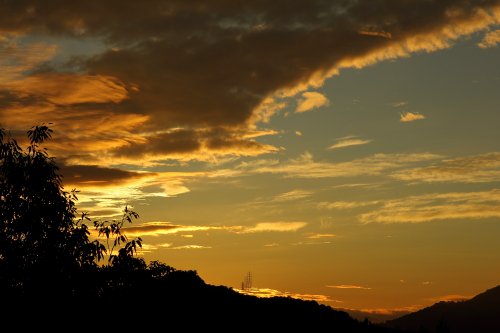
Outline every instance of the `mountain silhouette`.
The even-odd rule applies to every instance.
[[[472,332],[477,333],[485,333],[500,332],[500,285],[482,293],[467,301],[451,302],[440,302],[418,311],[387,322],[383,326],[417,332],[429,332],[468,333]]]
[[[41,297],[22,296],[15,299],[7,299],[4,304],[10,304],[0,316],[4,325],[12,324],[21,330],[33,327],[34,322],[39,331],[46,328],[58,330],[64,328],[71,330],[78,329],[120,330],[145,332],[154,331],[195,332],[201,331],[216,332],[331,332],[354,333],[395,333],[400,331],[389,328],[374,325],[367,321],[362,322],[352,318],[347,313],[313,301],[308,301],[286,297],[261,298],[236,292],[231,288],[206,284],[195,271],[176,270],[168,266],[162,265],[162,276],[136,271],[132,274],[122,271],[109,278],[113,281],[120,280],[111,287],[100,288],[99,294],[80,295],[63,299],[45,295]]]

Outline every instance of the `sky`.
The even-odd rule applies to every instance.
[[[96,218],[115,219],[127,204],[142,217],[127,229],[128,237],[142,237],[145,245],[139,254],[147,260],[160,260],[179,269],[195,269],[207,283],[239,288],[247,272],[253,273],[253,294],[284,295],[310,299],[339,308],[387,312],[419,309],[441,300],[462,300],[500,283],[500,92],[500,0],[244,1],[233,0],[67,1],[3,0],[0,5],[0,125],[23,143],[23,134],[33,125],[50,122],[54,139],[46,145],[61,167],[65,188],[80,190],[78,208]]]

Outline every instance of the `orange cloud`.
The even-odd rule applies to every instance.
[[[240,232],[243,233],[270,232],[294,232],[304,227],[308,224],[305,222],[262,222],[255,225],[256,226],[248,227],[242,227]]]
[[[333,163],[331,162],[317,162],[310,153],[306,152],[297,158],[288,161],[282,162],[275,160],[260,160],[242,163],[238,166],[238,170],[249,173],[261,173],[282,174],[287,177],[302,178],[332,178],[351,177],[365,175],[380,175],[388,171],[400,169],[415,163],[434,160],[440,157],[440,155],[427,153],[413,154],[377,154],[362,158],[346,162]]]
[[[128,98],[128,91],[124,84],[117,79],[109,76],[96,75],[64,74],[49,73],[47,74],[37,74],[23,78],[9,84],[6,88],[18,95],[21,98],[27,98],[34,96],[53,104],[62,105],[68,105],[88,103],[119,103]]]
[[[243,294],[248,295],[265,298],[276,297],[288,297],[300,299],[305,300],[309,300],[316,301],[322,303],[343,303],[339,300],[334,300],[329,297],[330,296],[318,294],[305,294],[286,292],[268,288],[247,288],[243,290],[239,289],[233,289],[236,291]]]
[[[330,288],[341,289],[359,289],[368,290],[372,289],[372,288],[356,285],[327,285],[326,287]]]
[[[328,209],[330,210],[335,209],[343,210],[344,209],[353,209],[355,208],[368,206],[375,205],[379,203],[378,201],[369,201],[365,202],[361,201],[337,201],[333,202],[320,202],[318,205],[319,208]]]
[[[306,238],[311,239],[319,239],[332,238],[337,237],[337,235],[329,233],[325,234],[326,233],[314,233],[312,234],[308,234]]]
[[[189,233],[203,231],[224,231],[240,234],[269,232],[294,232],[306,226],[308,224],[304,222],[267,222],[257,223],[252,226],[194,226],[178,225],[168,222],[146,222],[139,225],[124,228],[123,231],[129,236],[133,237],[154,236],[167,235],[181,233]]]
[[[314,109],[329,105],[329,100],[323,94],[316,92],[305,92],[302,94],[302,98],[299,102],[295,111],[298,113],[308,112]]]
[[[337,142],[329,147],[327,148],[331,150],[337,149],[354,146],[367,144],[371,142],[373,140],[366,140],[360,139],[355,136],[350,136],[346,137],[340,138],[336,140]]]
[[[400,122],[412,122],[417,120],[421,120],[426,118],[425,116],[419,113],[405,112],[400,114]]]
[[[494,152],[485,154],[448,159],[443,160],[432,165],[424,167],[398,171],[393,173],[392,177],[405,181],[434,183],[434,182],[479,183],[484,183],[497,181],[500,177],[500,153]]]
[[[419,223],[437,220],[462,219],[475,219],[496,218],[500,217],[500,190],[494,189],[489,191],[469,192],[461,192],[429,194],[408,197],[400,199],[390,200],[383,203],[382,207],[373,211],[360,215],[360,220],[364,223]]]
[[[487,48],[495,47],[496,45],[500,43],[500,30],[495,30],[487,33],[482,40],[478,45],[479,47],[484,49]]]
[[[433,302],[431,303],[444,302],[456,302],[468,300],[472,298],[474,296],[466,295],[468,296],[463,295],[451,294],[450,295],[446,295],[437,297],[430,298],[429,301]]]

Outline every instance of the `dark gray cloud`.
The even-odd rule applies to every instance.
[[[223,0],[217,1],[159,1],[112,0],[101,2],[77,0],[73,1],[50,1],[18,0],[0,2],[0,31],[81,38],[92,37],[101,39],[106,46],[105,52],[76,61],[80,74],[74,76],[75,84],[69,84],[71,77],[65,76],[65,89],[58,89],[53,82],[60,82],[57,75],[39,72],[36,80],[28,76],[29,82],[51,87],[57,94],[41,90],[36,91],[37,99],[43,98],[57,110],[62,106],[77,104],[100,110],[105,114],[140,117],[140,129],[132,126],[127,132],[143,136],[142,140],[127,141],[119,145],[104,145],[119,156],[199,152],[201,147],[231,154],[237,150],[219,150],[223,146],[239,147],[253,154],[260,149],[262,153],[272,151],[267,147],[245,137],[245,131],[255,127],[260,104],[280,92],[289,96],[318,85],[335,70],[344,67],[361,67],[374,62],[419,51],[431,51],[449,46],[452,40],[486,28],[498,21],[500,14],[500,0],[386,0],[356,1],[352,0],[262,1]],[[28,91],[18,82],[0,86],[0,91],[18,91],[13,95],[24,101],[35,93]],[[106,99],[107,94],[84,94],[86,90],[99,89],[113,94],[114,98]],[[175,133],[155,134],[173,128],[183,128]],[[19,103],[10,94],[8,105]]]
[[[82,185],[109,186],[128,182],[132,180],[149,176],[153,173],[141,173],[114,168],[110,168],[91,165],[65,165],[64,162],[60,168],[61,174],[64,175],[63,181],[65,184],[77,186]]]

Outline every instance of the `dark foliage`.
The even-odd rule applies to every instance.
[[[75,205],[77,191],[65,192],[62,186],[62,179],[54,160],[39,145],[51,137],[52,130],[43,124],[28,131],[30,143],[26,152],[0,128],[0,292],[1,296],[0,317],[4,325],[15,325],[16,331],[30,328],[75,331],[87,329],[152,329],[164,331],[186,331],[205,330],[222,332],[247,331],[251,329],[284,331],[381,332],[389,332],[389,329],[373,326],[367,322],[361,323],[351,318],[345,313],[314,302],[285,298],[262,299],[237,293],[227,287],[206,285],[195,271],[179,271],[160,262],[147,263],[133,256],[143,240],[139,239],[128,240],[122,229],[126,223],[130,223],[139,216],[126,207],[121,220],[93,221],[84,213],[78,216]],[[91,237],[92,229],[98,237]]]

